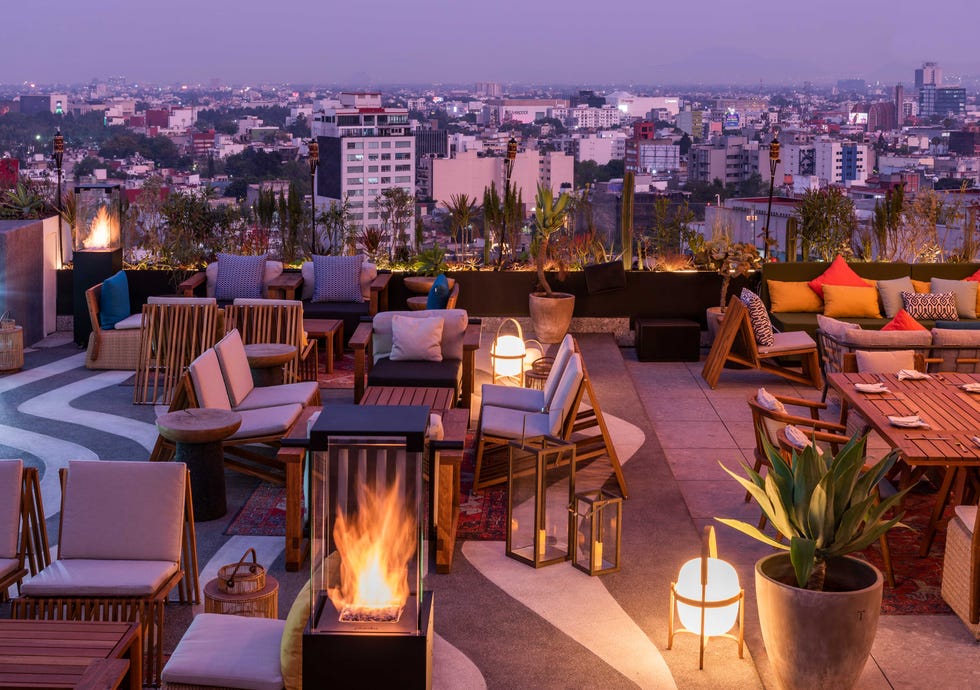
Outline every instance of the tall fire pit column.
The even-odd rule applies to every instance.
[[[81,347],[86,347],[92,328],[85,299],[85,291],[121,270],[122,266],[121,221],[121,188],[119,184],[75,185],[76,213],[76,223],[72,233],[73,241],[73,294],[74,316],[74,342]]]
[[[426,496],[422,476],[429,408],[424,406],[368,406],[339,405],[325,407],[311,430],[310,523],[311,561],[311,615],[303,639],[303,678],[305,687],[390,687],[430,689],[432,684],[433,595],[422,587],[428,550],[424,549]]]

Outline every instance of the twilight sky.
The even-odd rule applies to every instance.
[[[798,83],[805,79],[826,83],[849,76],[911,83],[913,70],[924,60],[938,61],[947,73],[980,74],[980,52],[976,49],[977,0],[946,0],[942,3],[915,3],[905,0],[826,0],[813,2],[758,0],[655,3],[651,0],[618,0],[609,4],[587,0],[364,0],[166,0],[152,4],[139,0],[13,0],[3,8],[4,59],[0,61],[0,83],[85,81],[120,74],[133,81],[205,83],[216,77],[225,83],[272,82],[361,84],[502,81],[574,84],[579,83]]]

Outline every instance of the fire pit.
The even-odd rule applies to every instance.
[[[416,406],[337,406],[326,406],[311,431],[310,446],[312,452],[310,521],[312,581],[311,617],[303,640],[303,682],[311,687],[332,686],[431,688],[433,625],[433,594],[421,589],[426,567],[425,530],[425,494],[422,472],[429,408]]]
[[[121,212],[121,189],[119,184],[94,184],[90,185],[75,185],[76,218],[73,234],[74,341],[83,348],[86,344],[92,329],[85,299],[85,291],[119,271],[122,267],[122,253],[120,228]]]

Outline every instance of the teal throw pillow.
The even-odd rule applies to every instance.
[[[428,294],[426,305],[426,309],[445,309],[447,305],[449,297],[451,291],[449,285],[448,279],[444,274],[440,274],[435,280]]]
[[[106,330],[113,329],[118,322],[130,316],[130,300],[127,275],[121,269],[118,273],[103,281],[99,307],[99,319],[101,328]]]

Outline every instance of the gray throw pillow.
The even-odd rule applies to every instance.
[[[930,293],[941,293],[952,292],[955,298],[957,314],[962,318],[973,319],[977,317],[976,311],[978,283],[974,281],[933,278],[930,284]]]
[[[218,272],[215,284],[215,299],[222,301],[232,301],[239,298],[256,299],[262,298],[262,287],[267,255],[251,256],[244,256],[218,253]]]
[[[329,256],[313,255],[314,281],[312,302],[350,302],[359,303],[364,301],[360,281],[363,256]]]
[[[877,281],[877,286],[884,311],[885,318],[893,318],[903,307],[903,303],[901,295],[902,292],[915,292],[911,278],[907,276],[894,279]]]

